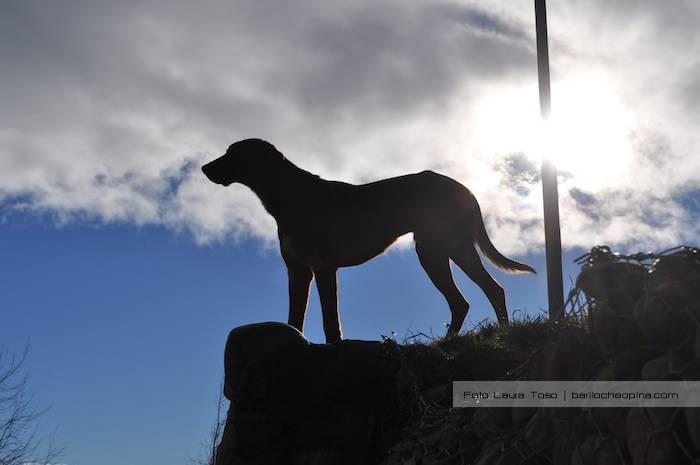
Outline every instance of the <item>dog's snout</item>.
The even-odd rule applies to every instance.
[[[203,165],[201,169],[204,174],[211,182],[225,186],[230,185],[234,180],[229,173],[230,169],[224,164],[222,159],[220,158]]]
[[[211,181],[215,183],[220,183],[220,182],[215,175],[215,171],[216,171],[212,165],[212,161],[200,167],[204,175]]]

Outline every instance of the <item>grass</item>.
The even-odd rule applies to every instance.
[[[539,316],[525,316],[515,320],[505,327],[494,323],[485,323],[472,330],[453,337],[420,339],[413,337],[407,339],[400,347],[409,368],[416,378],[420,390],[427,389],[456,380],[496,380],[508,377],[512,371],[525,362],[535,350],[552,341],[563,325],[550,323],[544,314]]]

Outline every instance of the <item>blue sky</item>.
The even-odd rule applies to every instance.
[[[510,307],[536,313],[546,306],[540,163],[545,154],[558,164],[565,280],[575,275],[572,259],[597,244],[606,243],[621,251],[645,251],[698,242],[700,235],[700,132],[699,3],[680,0],[557,1],[548,3],[553,112],[549,125],[540,124],[532,1],[478,0],[355,1],[309,0],[163,1],[5,0],[0,18],[0,191],[0,343],[17,352],[32,344],[26,365],[36,408],[52,406],[42,420],[41,433],[55,432],[67,465],[170,465],[199,454],[213,418],[225,337],[232,326],[266,320],[286,321],[286,277],[276,246],[275,223],[243,186],[222,187],[206,181],[198,167],[221,154],[234,141],[255,136],[269,140],[294,163],[325,178],[358,183],[429,169],[451,176],[471,189],[479,199],[491,240],[504,254],[526,261],[539,271],[538,277],[494,274],[506,289]],[[340,272],[341,315],[346,337],[376,339],[395,330],[399,339],[409,331],[442,333],[450,312],[419,266],[408,239],[373,262]],[[467,327],[494,316],[481,292],[457,272],[457,282],[472,305]],[[323,341],[317,297],[313,291],[305,333],[314,342]]]
[[[3,258],[0,281],[4,317],[0,337],[9,349],[19,353],[28,342],[31,349],[25,366],[35,408],[51,407],[41,420],[41,431],[67,447],[61,463],[115,465],[183,463],[199,454],[213,420],[218,385],[223,369],[223,348],[229,329],[250,322],[286,320],[287,297],[285,268],[277,250],[263,250],[259,241],[249,240],[236,244],[196,245],[189,236],[150,226],[73,224],[58,228],[47,221],[18,214],[0,228],[0,253]],[[347,338],[376,339],[395,331],[399,340],[413,330],[442,335],[450,313],[441,295],[433,288],[412,251],[394,250],[362,266],[340,271],[341,316]],[[539,270],[540,276],[509,276],[493,272],[507,290],[511,308],[535,314],[547,305],[542,254],[522,257]],[[494,315],[482,293],[461,274],[454,273],[471,306],[467,328]],[[317,297],[314,289],[307,317],[306,335],[314,342],[324,341]],[[566,255],[566,275],[575,273],[570,253]]]

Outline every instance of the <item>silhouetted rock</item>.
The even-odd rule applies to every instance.
[[[588,436],[580,442],[578,446],[574,450],[571,456],[571,465],[595,465],[595,459],[596,451],[600,439],[596,436]]]
[[[613,437],[606,437],[598,443],[598,447],[596,448],[594,462],[597,465],[623,465],[625,461],[620,452],[620,448]]]
[[[599,350],[604,354],[613,353],[622,350],[628,350],[643,343],[643,339],[641,333],[637,324],[628,312],[627,314],[619,314],[610,306],[604,303],[596,304],[595,311],[590,314],[591,324],[591,334]]]
[[[628,413],[626,422],[627,436],[627,448],[630,452],[633,465],[646,465],[650,464],[667,465],[675,465],[687,462],[680,444],[672,431],[668,429],[663,429],[663,425],[654,424],[652,419],[643,408],[631,408]]]
[[[700,451],[700,408],[686,408],[683,412],[684,420],[688,431],[689,437],[693,445],[697,451]]]
[[[509,427],[511,423],[511,413],[509,408],[491,407],[477,408],[472,418],[472,430],[476,433],[478,437],[483,438],[491,437],[497,434],[501,433]]]
[[[555,433],[551,418],[543,415],[534,415],[525,429],[524,436],[527,443],[532,450],[539,453],[544,451],[550,447],[554,438]]]
[[[333,344],[311,344],[293,327],[278,323],[261,323],[236,328],[229,334],[225,356],[225,392],[231,403],[222,440],[217,453],[216,465],[235,465],[251,463],[288,463],[330,465],[375,463],[392,439],[410,407],[405,405],[411,392],[412,379],[404,367],[398,346],[391,342],[359,341],[346,340]]]
[[[502,442],[496,442],[490,445],[485,446],[483,450],[474,463],[474,465],[495,465],[499,460],[506,445]]]
[[[646,284],[647,272],[645,268],[635,264],[611,261],[595,262],[584,268],[579,275],[576,281],[577,286],[590,296],[600,303],[605,303],[619,314],[629,314],[642,293]]]

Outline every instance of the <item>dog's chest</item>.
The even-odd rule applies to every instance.
[[[313,268],[321,267],[326,262],[322,258],[322,253],[313,247],[310,247],[309,244],[302,241],[296,240],[291,236],[280,231],[279,236],[281,249],[284,255],[291,257],[308,265]]]

